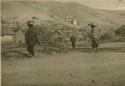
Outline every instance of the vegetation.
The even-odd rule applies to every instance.
[[[44,49],[42,51],[49,53],[52,51],[60,52],[61,51],[65,51],[63,50],[67,48],[64,48],[64,43],[63,45],[62,41],[58,41],[59,37],[62,35],[63,37],[63,34],[59,34],[57,33],[59,35],[56,35],[56,39],[54,35],[57,34],[55,33],[58,28],[59,30],[59,27],[55,28],[54,29],[55,26],[56,25],[49,22],[49,25],[40,25],[42,26],[38,25],[34,26],[36,31],[35,31],[38,35],[38,37],[40,44],[41,49]]]
[[[104,42],[105,41],[111,41],[112,37],[112,35],[111,34],[107,32],[108,33],[103,33],[100,38],[100,40]]]
[[[123,37],[125,37],[125,25],[120,26],[119,28],[114,31],[116,35]]]

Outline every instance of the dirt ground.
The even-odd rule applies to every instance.
[[[2,59],[2,86],[125,86],[125,52],[106,52],[108,51],[94,53],[92,52],[74,51],[70,51],[72,52],[65,53],[61,53],[49,55],[41,53],[38,53],[35,57],[31,58],[18,58]]]

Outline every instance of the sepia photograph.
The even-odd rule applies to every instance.
[[[0,35],[1,43],[1,86],[125,86],[125,0],[0,0],[1,8],[1,37]]]

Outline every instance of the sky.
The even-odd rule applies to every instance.
[[[99,9],[103,9],[116,10],[125,10],[125,0],[120,0],[122,1],[118,0],[24,0],[27,1],[54,1],[67,2],[76,2],[84,5],[88,5],[87,6]],[[22,1],[20,0],[14,0],[17,1]],[[8,1],[12,1],[10,0],[5,0]]]

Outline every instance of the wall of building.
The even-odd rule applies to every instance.
[[[15,33],[15,42],[19,44],[20,43],[25,43],[25,34],[21,31],[19,31]]]
[[[2,43],[9,42],[13,42],[14,38],[14,36],[12,35],[3,35],[5,36],[1,36],[1,41]]]

